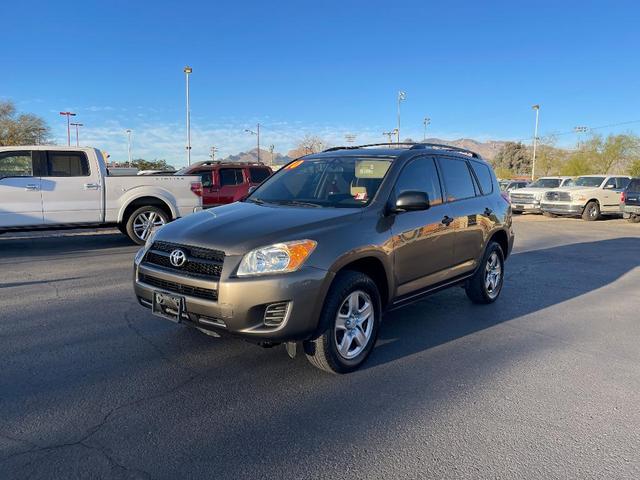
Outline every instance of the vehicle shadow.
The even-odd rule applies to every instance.
[[[593,242],[571,244],[513,254],[506,262],[506,278],[501,296],[495,303],[488,305],[474,305],[467,298],[462,288],[455,288],[438,293],[412,305],[388,313],[384,318],[377,345],[364,368],[371,368],[471,334],[475,332],[552,306],[575,298],[611,284],[628,272],[640,265],[640,238],[624,237]]]

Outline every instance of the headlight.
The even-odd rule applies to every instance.
[[[241,277],[246,276],[276,273],[282,273],[291,272],[299,269],[314,250],[317,244],[316,241],[306,239],[302,240],[275,244],[259,248],[251,251],[244,256],[238,269],[237,275]]]

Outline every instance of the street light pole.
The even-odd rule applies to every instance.
[[[532,109],[536,111],[533,145],[532,171],[531,176],[532,180],[536,179],[535,178],[535,171],[536,151],[538,138],[538,134],[539,116],[540,105],[537,104],[532,106]]]
[[[79,127],[84,126],[82,123],[72,123],[69,125],[74,126],[75,126],[76,134],[76,146],[79,147]]]
[[[424,132],[423,141],[426,141],[426,137],[427,127],[430,123],[430,121],[431,121],[429,117],[425,117],[423,121],[424,127]]]
[[[270,161],[270,166],[273,166],[274,155],[274,151],[275,147],[273,144],[269,146],[270,156],[271,156]]]
[[[255,131],[248,129],[243,130],[247,133],[258,136],[257,137],[257,159],[259,163],[260,161],[260,125],[258,122],[256,131]]]
[[[185,74],[186,78],[186,118],[187,140],[187,144],[186,148],[187,152],[187,159],[188,165],[191,165],[191,142],[190,119],[190,98],[189,77],[192,72],[192,68],[186,65],[183,70]]]
[[[70,146],[70,116],[76,116],[76,114],[69,111],[64,111],[66,112],[60,112],[60,115],[66,116],[67,118],[68,142],[68,146]]]
[[[397,106],[397,142],[399,145],[400,141],[400,136],[401,116],[401,112],[400,105],[402,100],[403,102],[406,98],[406,93],[402,91],[398,91]]]
[[[128,139],[128,143],[127,141],[128,147],[127,146],[128,156],[128,163],[130,167],[131,165],[132,160],[131,151],[131,135],[132,131],[131,129],[127,129],[126,131]]]

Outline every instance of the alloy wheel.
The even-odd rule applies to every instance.
[[[348,295],[340,307],[336,316],[334,332],[334,337],[338,352],[344,359],[352,359],[358,356],[367,346],[371,339],[374,326],[375,314],[372,300],[369,294],[361,290],[356,290]]]
[[[502,266],[498,254],[494,250],[489,257],[486,263],[485,272],[485,286],[487,294],[491,299],[496,298],[500,291],[502,274]]]
[[[155,229],[165,224],[165,219],[160,215],[152,211],[145,212],[142,212],[135,217],[133,224],[133,229],[136,235],[142,240],[146,240],[153,231]]]

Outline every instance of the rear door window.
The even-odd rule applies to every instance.
[[[445,198],[449,202],[475,197],[476,193],[474,183],[468,166],[466,160],[447,157],[439,157],[440,170],[442,173],[446,195]]]
[[[33,165],[32,156],[30,151],[22,151],[18,152],[4,152],[0,153],[0,178],[7,177],[29,177],[33,176]]]
[[[250,183],[261,183],[265,180],[270,176],[270,171],[265,168],[249,168],[250,178]]]
[[[493,192],[493,183],[491,171],[488,165],[483,164],[475,161],[471,161],[470,163],[478,180],[483,194],[487,195]],[[523,187],[518,183],[518,189]]]
[[[619,177],[617,178],[616,179],[616,185],[617,189],[625,189],[628,185],[630,183],[630,179],[623,177]]]
[[[49,151],[47,154],[47,167],[45,176],[54,177],[76,177],[89,176],[89,168],[88,161],[84,153],[80,152]]]
[[[243,177],[242,169],[224,168],[226,169],[220,169],[219,173],[220,177],[220,182],[221,186],[225,186],[242,184],[244,182]]]
[[[640,193],[640,179],[634,179],[630,181],[630,182],[627,189],[629,192]]]

